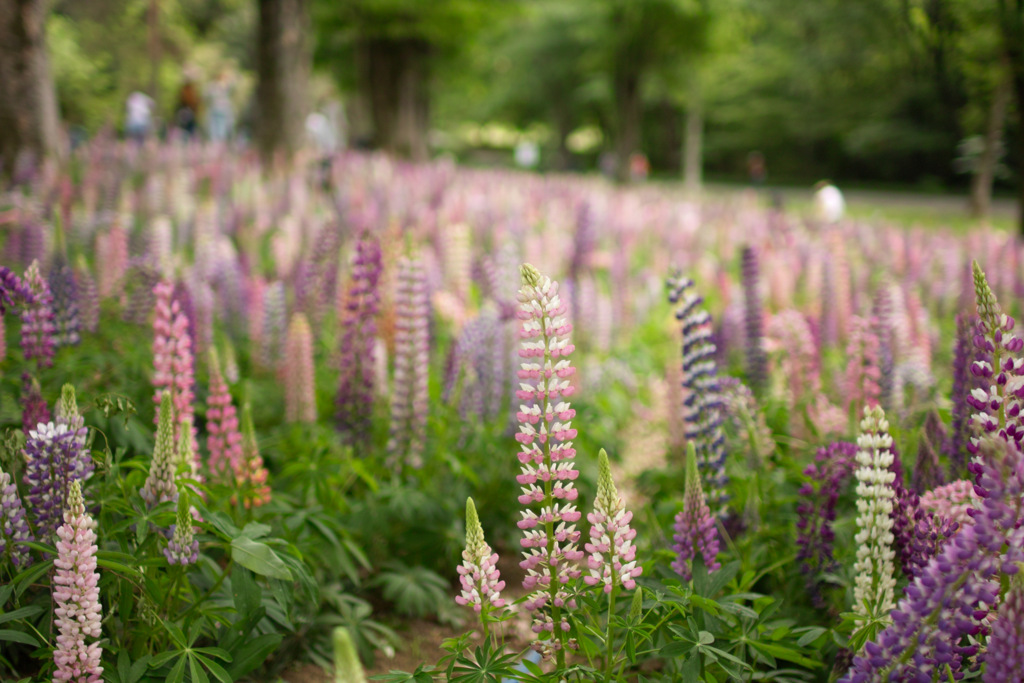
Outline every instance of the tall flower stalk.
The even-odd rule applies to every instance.
[[[250,404],[246,403],[243,408],[242,427],[242,451],[244,471],[238,482],[243,491],[242,500],[244,507],[248,508],[261,506],[269,502],[271,497],[271,488],[267,485],[268,473],[261,457],[251,414]]]
[[[759,287],[759,267],[757,254],[753,247],[747,246],[742,249],[741,261],[742,281],[744,296],[747,382],[758,398],[763,397],[768,377],[767,370],[767,358],[764,347],[763,310]]]
[[[697,457],[692,441],[687,443],[687,451],[685,469],[685,489],[682,510],[675,517],[673,540],[676,542],[673,548],[677,554],[676,559],[672,564],[672,568],[686,583],[692,579],[692,561],[699,555],[709,574],[721,568],[716,559],[719,549],[719,539],[715,521],[705,500],[697,465]]]
[[[427,285],[422,265],[419,261],[404,259],[399,263],[398,288],[396,303],[395,367],[392,395],[390,435],[387,452],[395,469],[405,465],[419,468],[422,464],[422,453],[425,443],[429,402],[428,387],[429,352],[429,303]]]
[[[35,359],[38,368],[52,367],[55,348],[55,318],[53,308],[53,298],[49,285],[42,276],[38,262],[34,260],[25,273],[24,282],[32,294],[31,302],[23,308],[21,315],[22,324],[21,331],[21,344],[25,360]]]
[[[341,323],[342,327],[340,347],[340,376],[337,400],[337,427],[350,442],[366,444],[369,436],[369,423],[372,415],[375,396],[374,390],[377,324],[376,319],[380,305],[379,283],[382,271],[381,249],[378,241],[367,234],[357,240],[350,283],[345,300]]]
[[[285,345],[284,366],[285,402],[285,417],[287,422],[316,422],[316,416],[312,331],[305,315],[300,312],[293,316],[289,325]]]
[[[703,300],[693,288],[693,281],[677,275],[667,280],[669,302],[679,305],[675,315],[682,325],[682,383],[685,393],[682,411],[685,437],[694,447],[707,498],[717,514],[722,514],[726,484],[724,434],[722,428],[724,408],[724,400],[717,372],[710,314],[702,306]]]
[[[54,652],[55,673],[54,680],[72,683],[96,683],[101,680],[103,669],[101,662],[102,651],[98,642],[87,643],[87,639],[101,638],[101,615],[96,554],[98,550],[95,522],[85,509],[79,481],[74,481],[71,486],[62,525],[58,528],[57,557],[54,561],[55,573],[52,581],[53,589],[55,625],[59,631]]]
[[[518,294],[521,345],[518,353],[523,360],[518,375],[521,381],[516,396],[523,402],[518,412],[520,453],[521,474],[516,478],[523,490],[519,503],[527,507],[518,526],[525,531],[522,541],[524,559],[519,565],[527,572],[522,585],[530,593],[524,605],[533,615],[533,631],[540,636],[534,647],[548,656],[554,655],[560,669],[565,665],[565,635],[571,627],[563,612],[576,606],[575,599],[569,592],[567,584],[582,574],[576,563],[583,559],[583,552],[576,548],[581,534],[574,526],[581,516],[574,503],[579,493],[572,482],[579,476],[571,461],[575,455],[572,439],[577,435],[570,425],[575,412],[566,400],[575,391],[569,380],[576,371],[567,356],[575,349],[569,338],[572,327],[565,317],[566,305],[559,297],[557,284],[528,263],[521,267],[523,284]],[[538,511],[529,506],[540,506]]]
[[[854,538],[857,545],[857,560],[854,568],[855,574],[854,598],[855,628],[866,628],[869,635],[891,623],[889,613],[895,605],[893,595],[895,586],[892,512],[895,499],[892,442],[884,412],[879,405],[866,410],[857,441],[858,449],[855,459],[859,468],[855,470],[858,516],[857,520],[858,532]]]
[[[189,321],[178,300],[174,297],[174,285],[164,280],[156,285],[153,290],[156,297],[156,316],[154,320],[154,369],[153,384],[155,388],[154,402],[160,405],[164,391],[172,395],[176,418],[175,441],[189,437],[192,447],[192,453],[196,453],[196,431],[194,427],[193,406],[194,368],[191,336],[188,331]]]

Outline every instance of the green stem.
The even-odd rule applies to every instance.
[[[552,615],[552,638],[556,640],[556,662],[559,669],[565,669],[564,634],[561,628],[561,610],[556,601],[560,584],[557,574],[557,567],[552,565],[551,560],[555,550],[555,523],[553,517],[545,523],[547,538],[546,554],[550,580],[548,589]],[[544,357],[541,366],[541,381],[545,382],[544,403],[540,407],[544,416],[542,417],[545,436],[544,445],[544,465],[548,474],[553,471],[551,454],[550,429],[547,418],[546,405],[548,401],[548,388],[551,378],[546,377],[546,369],[551,364],[550,345],[550,338],[547,333],[546,316],[542,316],[541,324],[544,346]],[[553,489],[553,478],[549,476],[544,483],[544,501],[542,512],[545,508],[554,513]]]
[[[611,583],[612,589],[609,594],[606,639],[606,649],[604,669],[605,682],[612,680],[610,677],[612,672],[614,660],[614,646],[613,621],[616,592],[615,588],[616,582],[616,578],[614,566],[611,566]]]

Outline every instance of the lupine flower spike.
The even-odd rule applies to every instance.
[[[242,449],[244,464],[243,481],[238,482],[245,490],[243,497],[243,503],[246,508],[263,505],[270,501],[271,489],[267,484],[268,472],[264,465],[259,449],[251,414],[250,405],[246,403],[243,409],[242,432]]]
[[[102,680],[101,649],[98,642],[86,643],[87,638],[99,638],[101,634],[101,615],[96,554],[98,549],[94,521],[85,509],[79,481],[71,483],[67,510],[63,513],[64,523],[58,528],[57,557],[53,562],[56,569],[52,582],[55,607],[55,625],[59,631],[54,652],[54,680],[75,683],[97,683]]]
[[[855,568],[854,611],[858,616],[855,622],[857,628],[891,624],[889,613],[894,607],[893,593],[895,585],[892,516],[895,493],[893,485],[895,474],[891,468],[893,463],[892,440],[888,433],[888,424],[880,405],[866,409],[857,443],[859,449],[856,456],[858,468],[855,472],[857,483],[858,532],[854,538],[858,546]]]
[[[284,360],[285,376],[286,422],[316,422],[316,412],[312,339],[311,328],[304,314],[298,313],[293,316],[288,328]]]
[[[41,275],[38,262],[34,261],[25,273],[24,281],[31,293],[31,301],[22,311],[21,344],[25,360],[36,359],[38,368],[52,367],[55,348],[55,327],[53,307],[53,298],[48,284]]]
[[[228,386],[221,372],[219,358],[215,349],[210,349],[209,379],[210,387],[207,414],[207,445],[209,452],[209,470],[215,476],[235,478],[243,470],[241,436],[236,412]]]
[[[24,482],[28,488],[27,503],[35,518],[34,525],[37,532],[43,539],[48,540],[58,527],[67,502],[71,483],[82,479],[88,473],[83,467],[75,434],[65,425],[56,425],[52,422],[38,424],[36,428],[29,432],[24,452],[25,462]]]
[[[716,571],[720,566],[716,559],[719,549],[719,540],[715,520],[706,504],[697,467],[696,452],[692,442],[687,442],[687,452],[685,468],[685,488],[683,508],[675,517],[674,549],[678,558],[672,563],[672,567],[687,583],[692,577],[692,560],[699,554],[708,572]]]
[[[1024,575],[1018,571],[1010,580],[1010,586],[1001,603],[987,643],[987,651],[985,657],[986,667],[983,679],[986,683],[1015,683],[1024,680],[1024,617]]]
[[[566,306],[559,297],[557,284],[528,264],[521,267],[523,285],[518,294],[521,344],[519,354],[524,360],[518,373],[521,383],[516,395],[522,402],[518,412],[521,473],[517,478],[523,492],[518,501],[524,505],[540,505],[540,512],[526,508],[518,525],[525,533],[521,542],[525,558],[519,565],[527,572],[522,585],[531,592],[523,606],[534,614],[532,629],[542,638],[533,646],[547,656],[555,655],[560,666],[564,665],[564,634],[571,628],[563,610],[575,609],[576,603],[565,585],[582,574],[575,563],[583,559],[583,552],[576,548],[581,533],[574,526],[581,516],[574,503],[578,493],[572,482],[579,476],[571,461],[575,454],[572,441],[577,431],[570,426],[575,412],[564,399],[574,392],[569,379],[575,371],[567,356],[575,349],[568,337],[572,327],[565,317]]]
[[[472,498],[468,498],[466,505],[466,546],[462,554],[463,562],[457,569],[460,576],[461,594],[454,599],[458,604],[472,607],[477,614],[493,608],[502,608],[506,601],[499,595],[505,586],[505,582],[500,580],[500,574],[496,566],[499,557],[485,541],[483,530]]]
[[[0,469],[0,570],[10,561],[14,574],[31,564],[31,558],[26,547],[19,544],[35,540],[29,528],[24,507],[18,494],[17,488],[10,475]]]
[[[153,455],[149,473],[141,493],[142,497],[150,504],[176,500],[177,490],[175,483],[178,463],[175,451],[174,434],[175,419],[173,401],[170,392],[164,392],[158,412],[158,425]]]
[[[169,564],[174,565],[188,565],[195,564],[198,560],[199,542],[194,538],[193,521],[187,492],[183,489],[179,493],[176,522],[172,529],[172,533],[167,546],[163,552]]]
[[[422,453],[425,443],[429,401],[428,389],[430,309],[428,288],[422,265],[418,260],[403,259],[399,263],[398,290],[396,300],[395,368],[391,407],[390,437],[387,446],[393,469],[400,469],[404,464],[416,468],[422,466]]]
[[[88,435],[88,431],[84,424],[84,417],[79,413],[74,386],[66,383],[62,388],[61,396],[57,403],[55,413],[55,423],[65,425],[74,433],[80,449],[80,454],[83,459],[83,469],[88,468],[91,475],[91,461],[85,448]]]
[[[589,555],[588,566],[592,574],[583,578],[588,585],[601,585],[605,593],[610,593],[617,584],[628,590],[635,588],[635,578],[641,575],[642,567],[637,566],[635,559],[636,549],[632,542],[637,532],[629,526],[633,513],[626,510],[613,482],[607,452],[601,448],[598,459],[599,469],[598,489],[593,512],[588,515],[588,520],[591,524],[590,536],[591,542],[584,545]]]

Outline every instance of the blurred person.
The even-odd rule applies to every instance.
[[[629,171],[631,181],[638,182],[646,180],[649,174],[650,169],[649,162],[645,154],[641,152],[635,152],[629,156]]]
[[[217,79],[206,88],[205,95],[207,114],[207,125],[209,139],[214,142],[225,142],[231,138],[234,126],[234,110],[232,102],[232,87],[227,70],[223,69],[218,74]]]
[[[764,185],[767,175],[765,158],[762,152],[755,150],[749,153],[747,157],[747,168],[750,181],[753,186],[758,187]]]
[[[315,149],[319,158],[319,169],[318,181],[325,190],[329,185],[333,163],[333,156],[337,152],[339,145],[337,128],[325,114],[315,110],[306,117],[305,128],[308,141]]]
[[[149,134],[153,124],[153,112],[155,105],[154,99],[136,89],[129,95],[126,101],[126,107],[125,130],[127,137],[141,145]]]
[[[845,211],[845,201],[842,192],[828,180],[821,180],[815,186],[814,204],[816,217],[826,224],[834,224],[841,220]]]
[[[200,106],[200,99],[198,91],[193,81],[188,77],[184,82],[179,92],[177,108],[175,112],[175,122],[178,128],[182,130],[185,135],[186,139],[190,139],[195,135]]]

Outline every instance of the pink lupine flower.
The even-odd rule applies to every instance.
[[[209,469],[216,477],[229,473],[234,477],[239,476],[244,468],[242,453],[242,440],[236,411],[227,385],[220,370],[220,362],[215,350],[210,351],[210,381],[207,415],[207,445],[209,452]]]
[[[974,523],[969,513],[971,509],[979,507],[982,499],[977,495],[973,482],[966,480],[957,480],[930,490],[921,495],[919,502],[921,508],[932,514],[957,523],[961,526]]]
[[[862,415],[866,407],[873,407],[879,404],[881,371],[879,365],[880,344],[873,320],[855,316],[850,320],[850,333],[847,348],[847,365],[844,392],[852,415]]]
[[[160,404],[164,390],[172,394],[177,422],[175,434],[176,441],[186,436],[192,441],[192,454],[199,455],[196,447],[197,433],[194,426],[193,399],[194,371],[191,339],[188,329],[189,321],[177,300],[173,299],[174,285],[165,280],[154,287],[156,315],[154,321],[154,371],[153,384],[156,389],[153,402]]]
[[[55,624],[59,630],[54,651],[54,680],[76,683],[97,683],[102,680],[101,649],[97,642],[86,644],[86,638],[99,638],[101,634],[101,621],[96,554],[98,549],[94,520],[85,510],[79,481],[74,481],[71,485],[67,508],[64,513],[64,524],[59,527],[57,546],[58,557],[54,560],[55,572],[52,582],[52,593],[55,604]]]
[[[504,589],[506,583],[500,580],[500,574],[496,566],[498,556],[485,541],[483,530],[472,498],[468,498],[466,508],[466,546],[462,554],[463,562],[457,569],[460,576],[461,594],[455,597],[457,604],[471,606],[476,613],[481,613],[485,607],[502,608],[506,601],[500,597],[500,591]]]
[[[522,266],[523,285],[518,294],[521,344],[519,354],[524,360],[518,373],[521,383],[516,395],[523,403],[518,410],[521,473],[516,480],[523,486],[519,502],[525,506],[540,504],[540,512],[526,509],[518,526],[525,531],[521,543],[525,559],[519,564],[527,573],[522,585],[531,593],[523,605],[534,614],[533,629],[537,634],[549,633],[550,640],[538,645],[544,651],[561,653],[563,634],[571,627],[560,610],[575,608],[575,600],[566,589],[566,584],[582,574],[575,563],[583,559],[583,552],[576,548],[581,533],[574,526],[581,516],[574,503],[578,493],[572,482],[579,476],[572,462],[575,452],[572,443],[577,431],[570,426],[575,412],[565,400],[574,390],[569,379],[575,371],[567,356],[575,349],[568,337],[572,327],[565,317],[566,307],[558,295],[558,285],[529,264]]]
[[[588,585],[603,585],[604,593],[610,593],[617,583],[627,590],[635,588],[635,580],[642,572],[642,567],[636,566],[635,556],[636,550],[632,543],[637,531],[629,526],[633,513],[626,511],[612,479],[607,453],[603,448],[599,453],[599,478],[597,495],[593,512],[588,515],[591,526],[590,534],[591,542],[584,545],[589,554],[588,566],[592,574],[583,578]]]
[[[25,360],[36,359],[38,368],[52,367],[55,348],[55,316],[53,308],[53,297],[48,283],[42,276],[38,262],[34,260],[25,273],[24,282],[32,294],[32,301],[22,311],[21,343]]]
[[[284,362],[286,417],[286,422],[316,422],[316,409],[312,341],[312,332],[305,315],[298,313],[293,316],[289,326],[285,346]]]
[[[100,297],[108,297],[115,294],[119,285],[124,277],[128,262],[128,234],[120,225],[116,224],[107,232],[96,236],[96,246],[97,262],[104,265],[99,271],[98,289]]]

